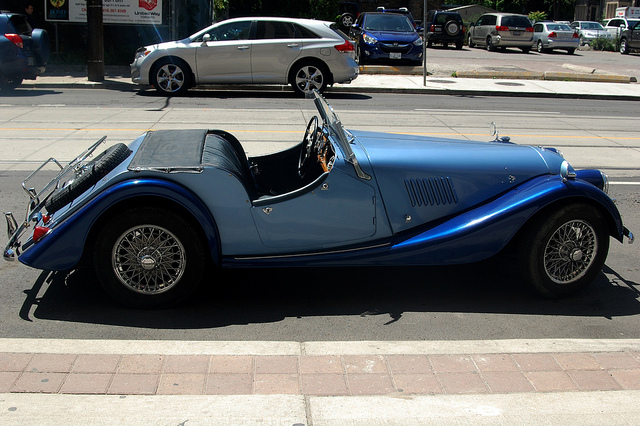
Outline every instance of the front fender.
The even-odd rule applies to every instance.
[[[611,236],[622,242],[624,233],[621,217],[612,200],[603,192],[588,182],[578,179],[565,181],[558,175],[535,178],[508,192],[488,203],[468,211],[412,236],[392,246],[391,251],[398,257],[408,255],[419,263],[418,257],[426,257],[428,264],[452,264],[473,262],[487,259],[502,250],[530,218],[542,209],[556,202],[574,202],[587,201],[600,206],[605,215]]]
[[[133,179],[119,182],[105,189],[89,200],[59,224],[53,225],[50,233],[36,244],[30,241],[24,245],[25,250],[19,258],[22,263],[35,268],[47,270],[65,270],[73,268],[80,260],[90,232],[95,223],[112,207],[120,203],[143,197],[156,197],[177,203],[189,212],[202,227],[209,245],[211,256],[215,263],[219,263],[220,249],[219,236],[215,222],[208,209],[200,199],[184,187],[175,183],[159,179],[143,178],[145,179]]]

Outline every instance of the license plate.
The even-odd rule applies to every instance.
[[[512,34],[514,36],[519,36],[523,33],[520,31],[513,31]]]
[[[391,52],[390,55],[390,59],[401,59],[402,54],[398,52]]]

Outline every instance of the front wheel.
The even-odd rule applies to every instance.
[[[94,265],[98,276],[107,293],[123,305],[136,308],[154,308],[172,305],[184,299],[194,291],[202,278],[204,268],[206,248],[199,234],[188,221],[181,216],[169,210],[152,207],[141,207],[124,211],[116,215],[103,225],[97,236],[93,254]]]
[[[151,84],[155,87],[157,91],[165,95],[181,95],[187,92],[191,84],[191,74],[188,65],[182,61],[177,59],[166,58],[157,62],[153,67],[151,73]]]
[[[599,213],[592,206],[578,204],[563,207],[548,215],[542,215],[530,223],[521,235],[518,248],[519,260],[523,277],[533,289],[545,297],[556,298],[567,296],[584,288],[593,281],[604,265],[609,247],[609,237],[605,223]]]
[[[324,65],[310,62],[304,62],[294,67],[290,76],[290,83],[295,92],[303,96],[315,90],[321,93],[324,91],[328,83],[329,73],[327,69]]]

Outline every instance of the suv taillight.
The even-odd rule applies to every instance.
[[[4,34],[5,37],[13,43],[19,48],[24,48],[23,40],[20,35],[16,34]]]
[[[507,26],[496,26],[496,31],[509,31],[509,27]]]
[[[349,52],[353,52],[356,50],[355,49],[352,43],[348,41],[346,41],[343,44],[334,46],[338,51],[344,53]]]
[[[534,31],[533,27],[527,27],[525,31],[528,32],[534,32]]]

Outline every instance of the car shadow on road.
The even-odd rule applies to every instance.
[[[175,307],[155,310],[137,310],[120,307],[110,300],[101,288],[93,271],[80,270],[64,273],[42,273],[32,289],[27,291],[21,314],[26,321],[30,311],[38,319],[172,330],[225,327],[231,325],[278,322],[284,319],[323,316],[355,316],[388,315],[390,324],[402,320],[403,314],[411,312],[432,313],[479,313],[574,316],[610,318],[640,314],[640,283],[626,281],[621,275],[606,267],[593,284],[578,294],[562,300],[547,300],[537,296],[522,286],[512,261],[506,259],[453,267],[296,268],[278,269],[219,269],[200,289],[196,295]]]
[[[258,88],[244,87],[240,86],[238,89],[218,88],[211,86],[211,88],[197,87],[190,90],[185,94],[173,96],[167,96],[152,89],[141,89],[137,92],[137,96],[169,99],[173,97],[185,99],[254,99],[252,98],[286,100],[288,99],[303,100],[303,97],[286,88],[275,88],[271,90],[263,87]],[[323,92],[323,97],[329,100],[333,99],[350,100],[368,100],[373,97],[365,94],[355,92],[332,92],[329,87],[327,91]]]

